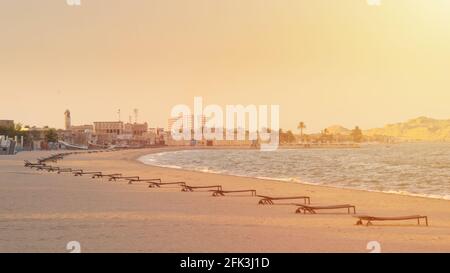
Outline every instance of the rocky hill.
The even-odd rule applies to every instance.
[[[450,120],[441,120],[424,117],[420,117],[401,123],[389,124],[382,128],[371,129],[364,131],[364,135],[371,136],[386,136],[393,137],[404,140],[419,141],[450,141]]]

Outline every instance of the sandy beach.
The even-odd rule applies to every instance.
[[[356,204],[357,213],[384,216],[420,214],[429,216],[430,227],[418,226],[416,221],[376,223],[370,227],[355,226],[356,219],[345,213],[322,213],[315,215],[295,215],[295,206],[257,206],[258,198],[239,196],[212,197],[210,192],[181,192],[179,187],[148,188],[146,184],[128,184],[124,181],[108,182],[106,178],[92,180],[90,176],[77,177],[67,174],[40,172],[23,167],[23,159],[34,160],[50,152],[25,152],[12,156],[0,156],[0,252],[68,252],[65,245],[72,240],[80,242],[82,252],[370,252],[366,248],[368,241],[379,241],[382,252],[450,252],[450,201],[444,200],[388,194],[240,177],[147,166],[137,160],[140,156],[169,148],[132,150],[92,154],[71,155],[58,162],[58,166],[81,168],[87,171],[119,172],[128,175],[138,175],[143,178],[160,178],[164,181],[184,181],[190,185],[222,185],[224,189],[256,189],[258,194],[278,196],[309,195],[313,204],[321,205],[342,204]]]

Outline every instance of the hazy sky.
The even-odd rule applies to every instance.
[[[0,119],[13,119],[24,124],[63,127],[65,109],[71,109],[74,125],[101,120],[117,120],[117,109],[122,109],[122,119],[127,120],[135,107],[140,110],[140,120],[147,120],[151,126],[166,126],[171,108],[176,104],[192,104],[194,96],[203,96],[205,104],[280,104],[281,127],[294,129],[299,121],[305,121],[310,132],[335,123],[351,127],[358,124],[365,129],[424,115],[436,118],[450,118],[450,0],[381,0],[381,6],[369,6],[365,0],[159,0],[83,0],[80,7],[67,6],[66,0],[0,0]]]

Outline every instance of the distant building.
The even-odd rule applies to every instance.
[[[4,136],[0,136],[0,155],[11,155],[15,154],[16,141],[14,141],[14,140]]]
[[[92,125],[78,125],[74,126],[71,126],[70,129],[72,132],[72,133],[76,132],[81,133],[94,132],[94,126]]]
[[[31,141],[31,145],[30,146],[31,150],[46,150],[50,147],[48,147],[48,143],[46,141],[46,135],[50,128],[46,127],[42,128],[34,127],[30,127],[32,128],[27,128],[26,130],[30,136]]]
[[[119,135],[123,133],[124,127],[124,126],[123,122],[119,121],[114,121],[116,122],[94,122],[94,133],[98,135],[101,134],[115,135]]]
[[[71,115],[69,110],[66,110],[64,114],[65,116],[65,129],[68,130],[71,128]]]
[[[72,126],[71,119],[71,115],[70,110],[66,110],[64,114],[65,118],[65,130],[58,130],[59,139],[71,144],[87,146],[91,142],[94,129],[94,125],[77,125]]]
[[[146,123],[126,123],[124,126],[124,134],[129,134],[133,136],[141,136],[148,132],[148,124]]]
[[[0,120],[0,127],[4,127],[9,128],[14,127],[14,120]]]
[[[150,141],[150,145],[164,145],[166,142],[166,133],[164,130],[164,128],[149,128],[148,132],[145,134],[143,135],[146,136]]]
[[[94,126],[92,125],[78,125],[76,126],[72,126],[67,130],[58,130],[58,134],[60,139],[68,143],[76,145],[80,145],[87,146],[92,140],[92,135],[94,130]]]
[[[229,140],[226,139],[226,134],[227,130],[224,128],[221,129],[223,135],[222,140],[217,139],[209,140],[203,138],[202,140],[195,140],[194,137],[194,121],[195,115],[188,116],[182,116],[168,119],[168,131],[165,137],[165,143],[170,146],[240,146],[249,147],[254,146],[257,141],[249,140],[249,133],[245,132],[245,140],[238,140],[237,133],[236,129],[231,130],[231,134],[233,135],[233,139]],[[180,129],[180,134],[187,127],[191,132],[191,139],[175,140],[172,136],[172,129],[174,125],[178,120],[183,118],[184,119],[183,123]],[[207,118],[203,116],[198,116],[200,123],[200,127],[203,128],[206,126]],[[211,132],[215,132],[215,128],[211,128]]]
[[[124,124],[120,121],[114,121],[112,122],[94,122],[94,135],[95,143],[101,145],[115,144],[120,136],[121,139],[123,139]]]
[[[173,118],[169,118],[168,121],[168,131],[171,132],[172,130],[173,125],[179,120],[182,119],[183,121],[182,127],[179,129],[183,130],[184,128],[188,128],[192,131],[194,128],[195,122],[194,117],[195,119],[194,115],[184,115],[186,116],[181,116]],[[206,123],[206,117],[202,115],[197,117],[199,119],[201,128],[202,127],[204,127]],[[187,122],[185,125],[184,120],[188,121]]]

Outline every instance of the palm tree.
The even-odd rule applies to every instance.
[[[303,142],[303,131],[306,127],[305,123],[302,121],[303,122],[299,122],[297,129],[301,130],[300,131],[301,142],[302,140]]]
[[[56,130],[54,129],[49,129],[45,134],[45,139],[47,142],[51,142],[54,143],[58,142],[58,135]]]
[[[363,135],[361,129],[360,130],[359,126],[357,126],[352,130],[351,135],[352,137],[354,142],[361,142],[363,138]]]
[[[321,134],[320,138],[322,143],[325,142],[331,142],[333,137],[329,132],[329,131],[326,127],[321,133]]]

